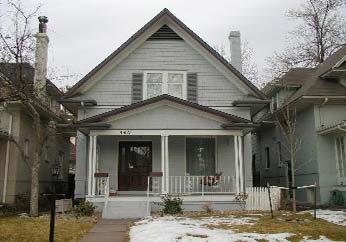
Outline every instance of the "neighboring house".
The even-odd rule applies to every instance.
[[[254,126],[251,120],[253,107],[265,103],[265,96],[241,74],[240,49],[240,32],[231,32],[230,38],[233,52],[232,65],[228,62],[168,10],[164,9],[75,85],[69,91],[61,102],[78,114],[76,177],[75,198],[85,198],[102,206],[107,199],[104,217],[139,217],[147,214],[146,195],[148,188],[150,193],[171,193],[184,195],[184,205],[187,210],[201,209],[202,205],[209,203],[217,209],[234,209],[238,202],[234,202],[234,194],[246,191],[245,187],[252,186],[251,157],[251,135],[248,131]],[[148,175],[153,176],[148,184]],[[107,198],[109,194],[118,196]]]
[[[44,129],[43,132],[46,139],[45,145],[42,149],[42,157],[43,161],[40,166],[39,177],[40,193],[46,193],[51,191],[52,185],[51,166],[57,164],[61,167],[60,180],[66,182],[68,177],[69,147],[69,136],[63,134],[64,130],[57,128],[57,136],[48,130],[47,125],[51,120],[57,123],[66,123],[66,114],[61,110],[60,105],[57,101],[63,94],[54,84],[45,77],[48,39],[45,32],[36,34],[37,40],[37,48],[43,48],[36,51],[36,69],[26,63],[21,64],[11,63],[0,63],[0,172],[0,198],[2,203],[16,203],[18,198],[22,201],[30,196],[31,176],[30,162],[33,157],[33,150],[35,146],[35,136],[33,133],[33,123],[32,118],[18,97],[11,95],[10,99],[8,95],[12,93],[7,83],[15,83],[16,77],[18,70],[22,71],[25,84],[21,87],[26,89],[27,95],[34,95],[32,99],[36,109],[41,115]],[[38,85],[43,86],[39,80],[43,80],[44,90],[46,99],[45,102],[41,101],[33,91]]]
[[[315,68],[293,68],[279,80],[268,84],[263,91],[267,96],[272,98],[272,104],[254,116],[254,120],[263,122],[254,134],[253,157],[257,170],[260,170],[260,182],[263,186],[268,182],[273,185],[287,186],[291,180],[289,164],[288,146],[280,128],[273,122],[275,114],[285,111],[287,106],[297,111],[296,126],[296,139],[299,143],[297,152],[296,171],[296,186],[311,185],[316,182],[320,185],[318,199],[321,204],[327,204],[331,198],[331,191],[336,190],[342,191],[346,202],[346,46],[343,46],[324,62]],[[298,190],[298,202],[312,202],[313,198],[312,189]]]

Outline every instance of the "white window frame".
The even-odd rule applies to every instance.
[[[183,81],[182,94],[182,98],[186,100],[187,98],[187,72],[185,71],[164,71],[155,70],[151,71],[146,71],[144,72],[143,81],[143,99],[147,99],[147,75],[150,73],[157,73],[162,74],[162,94],[168,94],[168,74],[183,74]]]
[[[339,135],[337,136],[336,136],[334,140],[335,140],[335,155],[336,167],[337,171],[338,183],[342,182],[345,183],[346,183],[346,175],[342,174],[344,175],[341,174],[342,171],[345,172],[346,166],[344,167],[340,167],[339,162],[340,164],[340,159],[338,151],[337,139],[343,138],[343,142],[344,147],[339,147],[344,149],[344,154],[346,154],[346,135]],[[345,160],[345,157],[344,158]]]

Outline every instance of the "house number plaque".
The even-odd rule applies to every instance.
[[[131,131],[129,130],[120,130],[120,134],[123,135],[131,135]]]

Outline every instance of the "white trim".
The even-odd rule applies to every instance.
[[[92,130],[90,131],[90,135],[109,135],[128,136],[139,135],[146,136],[144,135],[152,136],[159,135],[159,136],[163,135],[174,136],[174,135],[179,136],[191,136],[195,135],[198,136],[202,135],[213,136],[243,136],[243,134],[241,130],[187,130],[171,129],[167,130],[163,129],[150,129],[146,130],[140,129],[110,129],[108,130]]]
[[[93,136],[93,144],[92,149],[93,149],[92,153],[93,151],[92,158],[92,175],[91,173],[92,177],[92,193],[93,197],[95,195],[96,185],[96,180],[94,175],[96,170],[96,157],[97,141],[97,136]]]
[[[93,137],[91,134],[89,137],[89,148],[88,165],[88,196],[91,196],[92,192],[91,190],[92,186],[92,153],[93,141]]]
[[[162,178],[161,191],[163,195],[165,192],[165,136],[161,136],[161,166]]]
[[[3,190],[2,199],[2,203],[4,203],[6,202],[7,188],[8,178],[8,174],[10,155],[10,148],[11,144],[9,139],[7,142],[6,149],[5,166],[4,175]],[[13,117],[12,114],[9,114],[9,122],[8,135],[10,136],[12,132]]]
[[[238,136],[234,136],[234,145],[235,158],[234,160],[235,164],[236,178],[235,176],[236,188],[236,193],[239,193],[239,171],[238,154]]]
[[[164,136],[165,142],[165,163],[166,175],[165,173],[166,177],[166,191],[168,194],[169,190],[169,148],[168,144],[169,146],[168,136]]]
[[[240,136],[238,136],[238,140],[239,154],[239,168],[240,178],[239,176],[240,184],[240,192],[245,192],[244,187],[244,176],[243,159],[243,146],[242,137]]]
[[[145,72],[144,70],[143,81],[143,98],[144,100],[147,99],[147,76],[149,73],[153,73],[162,74],[162,87],[161,91],[162,91],[160,95],[163,94],[168,94],[168,75],[171,74],[181,74],[183,75],[182,92],[182,97],[178,97],[186,100],[187,98],[187,73],[186,71],[176,70],[178,71],[172,70],[168,70],[170,71],[164,70],[146,70]]]

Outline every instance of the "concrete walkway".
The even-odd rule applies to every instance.
[[[79,241],[82,242],[120,242],[124,241],[126,234],[129,222],[133,221],[135,220],[121,219],[102,219]]]

